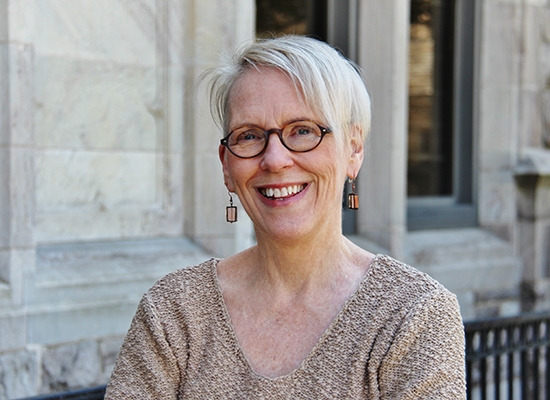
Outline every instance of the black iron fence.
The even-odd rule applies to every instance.
[[[56,394],[39,396],[26,399],[27,400],[103,400],[105,395],[106,385],[97,387],[62,393]]]
[[[465,323],[466,343],[466,367],[468,400],[501,399],[511,400],[515,399],[530,400],[550,400],[550,312],[530,314],[509,318],[502,318]]]

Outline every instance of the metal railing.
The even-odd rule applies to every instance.
[[[467,396],[469,400],[502,399],[511,400],[515,399],[530,400],[550,400],[550,311],[545,313],[529,314],[508,318],[502,318],[465,323],[466,345]]]
[[[97,387],[62,393],[49,395],[40,396],[24,399],[25,400],[103,400],[105,395],[106,385]]]

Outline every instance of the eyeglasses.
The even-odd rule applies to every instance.
[[[272,133],[277,133],[282,144],[289,150],[295,152],[307,152],[312,150],[319,146],[325,135],[332,132],[330,128],[324,127],[312,121],[295,121],[285,126],[281,129],[273,129],[267,130],[254,126],[243,126],[231,132],[221,140],[221,144],[227,147],[231,153],[240,158],[252,158],[258,156],[264,152],[268,145],[269,138]]]

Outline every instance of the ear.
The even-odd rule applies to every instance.
[[[220,144],[219,147],[219,157],[222,164],[222,169],[224,177],[224,182],[229,192],[234,192],[235,190],[231,179],[229,174],[227,160],[227,147],[224,146]]]
[[[355,178],[360,170],[363,161],[364,153],[364,145],[362,137],[362,129],[360,125],[354,124],[350,129],[350,134],[349,149],[350,155],[347,172],[347,176],[351,178]]]

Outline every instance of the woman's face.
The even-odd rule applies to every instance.
[[[232,192],[236,192],[244,207],[254,223],[258,239],[263,235],[282,240],[297,240],[305,235],[316,234],[340,229],[342,190],[346,176],[356,176],[362,161],[363,151],[361,139],[354,141],[355,146],[345,142],[340,132],[326,134],[320,145],[312,151],[303,153],[292,152],[283,146],[277,134],[271,134],[266,150],[256,158],[242,159],[230,153],[224,145],[219,148],[226,186]],[[265,130],[282,128],[293,120],[308,120],[326,127],[326,122],[319,119],[304,102],[289,78],[277,69],[263,68],[259,70],[252,68],[238,79],[231,92],[229,102],[229,132],[248,124],[258,126]]]

